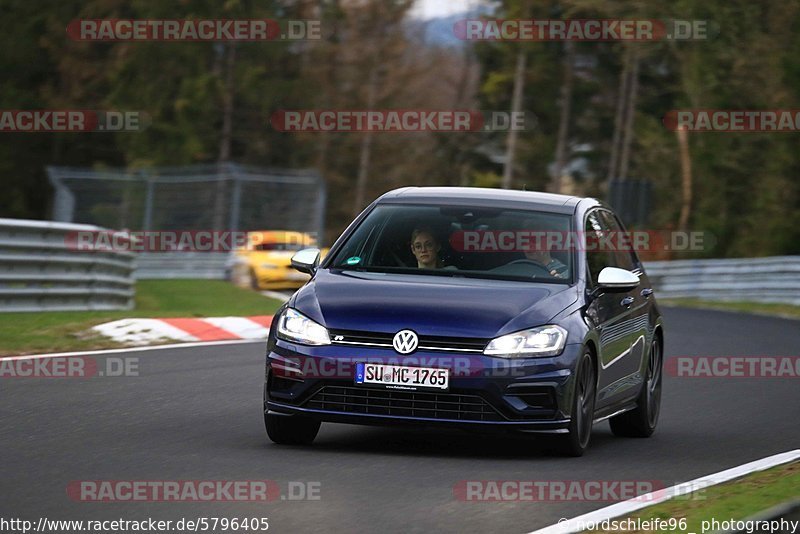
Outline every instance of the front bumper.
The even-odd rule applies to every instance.
[[[403,357],[390,349],[340,346],[308,347],[277,340],[267,356],[264,411],[276,414],[309,416],[327,422],[382,425],[414,424],[500,430],[554,433],[565,432],[570,422],[575,368],[581,349],[581,345],[567,345],[560,356],[547,358],[509,359],[489,357],[476,353],[458,354],[435,351],[420,351]],[[448,391],[419,389],[415,391],[390,389],[372,385],[354,384],[355,363],[365,361],[397,365],[446,368],[451,372]]]

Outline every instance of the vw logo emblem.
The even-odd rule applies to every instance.
[[[401,330],[394,335],[392,342],[395,351],[401,354],[408,354],[416,350],[418,343],[418,338],[415,332],[408,330]]]

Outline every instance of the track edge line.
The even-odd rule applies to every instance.
[[[705,476],[664,489],[659,490],[618,503],[572,518],[563,518],[557,523],[531,532],[528,534],[567,534],[580,532],[587,522],[598,522],[628,514],[666,501],[676,496],[685,494],[699,488],[705,488],[739,478],[749,474],[764,470],[800,459],[800,448],[773,455]],[[681,492],[682,487],[685,491]]]

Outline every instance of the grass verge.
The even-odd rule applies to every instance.
[[[187,317],[263,315],[270,315],[280,306],[280,302],[263,296],[255,292],[237,287],[225,281],[211,280],[147,280],[136,282],[135,310],[119,311],[9,313],[0,314],[0,355],[8,355],[113,348],[120,347],[119,343],[88,331],[91,326],[114,320],[132,317]]]
[[[777,505],[800,497],[800,462],[794,462],[749,475],[740,479],[702,489],[696,493],[674,498],[670,500],[641,510],[627,517],[634,519],[639,517],[643,521],[657,519],[668,520],[686,518],[686,529],[677,528],[669,533],[702,533],[702,520],[716,519],[720,521],[745,519]],[[603,530],[597,529],[590,532],[610,532],[630,534],[641,532],[656,532],[648,530]]]
[[[698,299],[659,299],[659,303],[669,306],[687,307],[707,309],[714,309],[727,311],[776,316],[788,318],[800,318],[800,306],[790,304],[774,303],[736,302],[709,301]]]

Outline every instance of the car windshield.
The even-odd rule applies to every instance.
[[[571,251],[557,243],[570,232],[571,216],[537,211],[455,206],[380,205],[372,210],[326,264],[326,268],[388,273],[417,274],[555,283],[571,283],[573,262]]]

